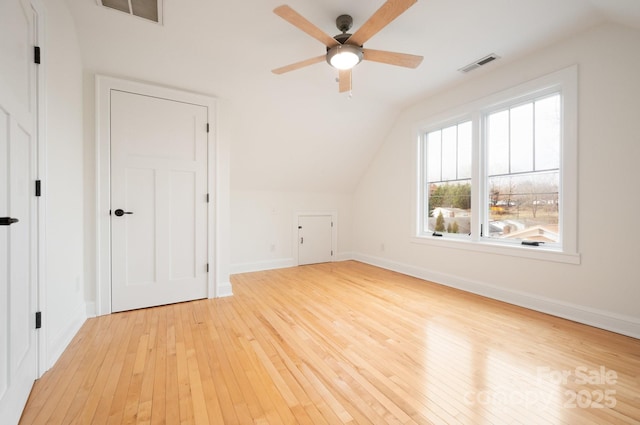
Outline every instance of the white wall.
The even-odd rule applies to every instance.
[[[253,191],[232,190],[231,197],[231,273],[295,266],[296,262],[295,250],[298,246],[294,242],[295,214],[302,212],[335,212],[337,216],[337,254],[333,257],[338,259],[351,257],[352,195],[344,193],[332,193]]]
[[[82,66],[74,22],[63,0],[48,0],[45,5],[46,14],[43,59],[45,69],[46,135],[45,175],[43,181],[43,198],[46,204],[45,243],[46,267],[44,278],[43,326],[46,348],[45,368],[52,366],[86,318],[84,296],[84,220],[82,107]]]
[[[510,63],[497,64],[494,70],[469,74],[468,82],[428,98],[402,113],[375,159],[363,177],[354,196],[354,224],[353,247],[358,259],[429,279],[624,333],[640,337],[640,270],[638,266],[640,233],[637,216],[640,212],[640,191],[636,186],[640,179],[640,132],[638,128],[638,101],[640,97],[640,31],[620,26],[604,25]],[[423,245],[410,242],[415,133],[414,125],[434,115],[532,79],[572,65],[579,65],[579,143],[578,244],[582,264],[572,265]],[[615,211],[603,218],[602,211]]]

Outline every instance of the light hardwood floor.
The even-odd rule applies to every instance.
[[[232,277],[234,296],[115,314],[88,320],[55,366],[36,383],[20,424],[459,424],[640,424],[640,340],[545,315],[355,262],[343,262],[237,275]]]

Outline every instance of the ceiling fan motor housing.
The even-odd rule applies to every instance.
[[[353,25],[353,18],[349,15],[344,14],[337,17],[336,21],[336,25],[339,30],[343,33],[346,33]]]

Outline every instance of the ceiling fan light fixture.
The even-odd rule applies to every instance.
[[[327,62],[332,66],[340,70],[347,70],[352,68],[363,60],[363,55],[362,48],[358,46],[346,44],[340,44],[329,49],[327,53]]]

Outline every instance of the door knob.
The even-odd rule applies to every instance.
[[[8,226],[19,221],[20,220],[16,218],[6,217],[0,217],[0,225],[4,226]]]
[[[124,215],[127,214],[133,214],[133,212],[123,211],[125,210],[120,209],[116,209],[114,212],[115,215],[119,217]]]

